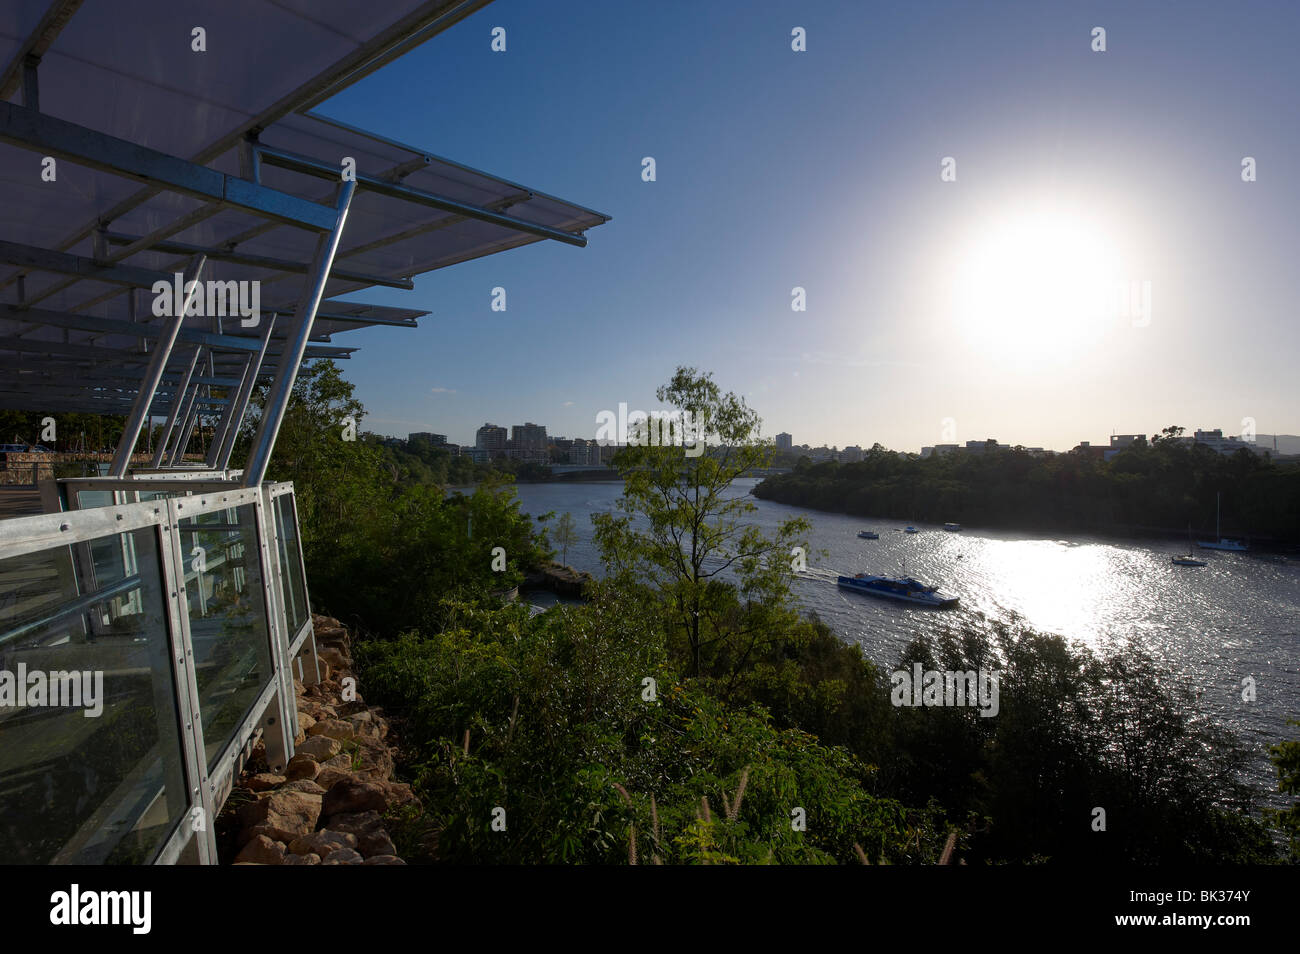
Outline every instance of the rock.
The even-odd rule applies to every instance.
[[[301,792],[314,795],[323,796],[328,789],[315,781],[304,779],[299,779],[284,784],[279,790],[283,792]]]
[[[322,801],[321,812],[328,818],[336,814],[350,814],[374,810],[381,812],[386,810],[388,806],[387,794],[382,785],[376,782],[352,778],[339,781],[330,787]]]
[[[258,826],[267,826],[279,832],[308,833],[314,830],[320,817],[322,805],[322,796],[308,793],[277,791],[255,802],[247,803],[238,810],[238,820],[245,829],[252,829]]]
[[[317,735],[309,738],[296,748],[295,756],[306,755],[320,762],[324,762],[339,754],[342,747],[340,741],[325,736]]]
[[[335,851],[343,848],[356,849],[359,840],[355,834],[328,830],[323,830],[309,835],[301,836],[289,844],[289,851],[301,854],[313,853],[319,855],[322,860]]]
[[[340,670],[348,669],[352,669],[352,660],[338,648],[332,645],[328,645],[319,649],[317,654],[319,659],[329,664],[332,668]]]
[[[316,865],[321,864],[321,857],[314,853],[309,853],[305,855],[293,854],[286,854],[283,865]]]
[[[387,721],[375,717],[368,709],[345,716],[353,727],[355,736],[365,736],[382,739],[387,735],[389,728]]]
[[[326,761],[320,763],[322,768],[336,768],[346,771],[350,773],[352,769],[352,754],[347,752],[343,752],[338,755]]]
[[[394,855],[389,854],[387,855],[378,855],[367,858],[362,864],[365,865],[404,865],[407,863]]]
[[[355,740],[359,748],[360,767],[356,772],[357,776],[377,780],[386,780],[392,777],[395,770],[395,762],[391,749],[379,739],[363,736]]]
[[[337,717],[337,710],[331,705],[320,702],[321,692],[318,686],[310,686],[307,691],[307,695],[297,703],[299,712],[307,714],[312,718],[313,722]]]
[[[359,838],[364,835],[382,830],[383,825],[382,820],[378,811],[367,811],[359,813],[345,813],[337,814],[331,817],[329,823],[330,830],[355,834]]]
[[[304,779],[310,780],[315,778],[320,770],[320,764],[309,755],[295,754],[286,767],[284,775],[288,781],[292,781]]]
[[[253,791],[263,791],[274,788],[286,782],[286,776],[267,773],[259,773],[252,776],[245,781],[244,786]]]
[[[235,863],[251,863],[269,865],[278,865],[283,863],[285,855],[285,845],[264,835],[258,835],[247,843],[235,858]]]
[[[322,865],[349,864],[359,864],[363,863],[363,859],[361,855],[353,849],[349,848],[340,848],[328,854],[330,855],[322,860]]]
[[[316,722],[307,732],[309,737],[324,736],[341,741],[351,740],[357,734],[352,722],[336,719],[330,719]]]
[[[356,839],[356,848],[366,859],[374,856],[395,855],[397,850],[388,834],[384,829],[367,833]]]
[[[350,780],[354,778],[353,774],[349,771],[331,766],[322,768],[322,769],[316,780],[316,784],[321,787],[326,791],[330,790],[336,785],[345,780]]]
[[[309,730],[314,726],[317,721],[315,717],[308,713],[300,710],[297,714],[301,731],[309,734]]]

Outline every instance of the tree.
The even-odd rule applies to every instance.
[[[1300,740],[1287,740],[1270,747],[1269,754],[1278,774],[1278,788],[1283,795],[1300,796]],[[1293,862],[1300,862],[1300,798],[1284,809],[1266,811],[1274,826],[1286,838],[1286,848]],[[1291,725],[1300,726],[1300,721],[1288,720]]]
[[[752,469],[767,466],[773,452],[772,442],[758,439],[760,418],[734,393],[723,394],[710,375],[680,366],[669,384],[658,389],[656,395],[682,417],[665,428],[656,445],[647,440],[627,447],[614,460],[625,485],[617,513],[595,515],[596,541],[612,582],[645,592],[645,611],[660,614],[670,641],[684,640],[688,669],[694,676],[727,669],[732,676],[758,650],[790,632],[798,616],[791,597],[792,549],[810,525],[802,517],[782,522],[771,538],[743,519],[756,509],[744,496],[729,492],[732,482]],[[697,455],[683,424],[688,420],[706,445]]]
[[[554,532],[554,543],[561,548],[562,554],[561,563],[567,562],[567,548],[577,542],[573,518],[571,512],[566,512],[558,519]]]

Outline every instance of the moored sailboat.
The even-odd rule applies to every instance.
[[[1203,549],[1209,549],[1227,551],[1243,552],[1248,550],[1248,545],[1241,540],[1223,538],[1220,533],[1220,503],[1221,493],[1216,491],[1216,540],[1211,542],[1198,541],[1197,546]]]

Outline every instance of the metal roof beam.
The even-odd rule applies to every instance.
[[[150,248],[159,252],[178,255],[205,254],[209,259],[297,274],[307,274],[311,265],[282,259],[242,252],[226,248],[211,248],[166,240],[153,242]],[[331,270],[330,278],[407,290],[414,290],[414,283],[411,279],[381,277],[371,274],[337,267]],[[110,244],[138,246],[140,239],[119,233],[109,232],[104,235]]]
[[[517,218],[513,216],[360,173],[356,173],[356,184],[368,191],[426,206],[509,229],[539,236],[583,248],[587,243],[585,236]],[[336,181],[341,174],[338,167],[298,154],[260,144],[255,146],[264,163]]]
[[[173,282],[173,276],[164,273],[129,265],[100,263],[93,259],[64,252],[50,250],[8,241],[0,241],[0,262],[39,271],[74,275],[78,278],[137,287],[151,287],[157,281]],[[0,102],[0,107],[7,105]]]
[[[0,100],[0,140],[19,147],[61,157],[78,164],[210,201],[216,201],[275,220],[321,232],[329,231],[334,221],[334,210],[320,204],[244,180],[192,162]]]
[[[60,32],[82,4],[83,0],[54,0],[24,43],[18,48],[0,76],[0,100],[7,99],[23,81],[24,65],[30,56],[39,60],[45,54]]]
[[[75,313],[56,312],[43,309],[23,309],[10,305],[0,305],[0,318],[105,334],[115,334],[144,337],[158,337],[162,331],[161,325],[147,324],[120,319],[103,318]],[[228,351],[255,352],[260,346],[257,338],[207,332],[197,329],[182,327],[178,336],[180,340]]]
[[[317,321],[325,320],[354,323],[379,325],[397,327],[418,328],[417,319],[413,318],[408,319],[394,318],[371,317],[332,312],[317,312]]]

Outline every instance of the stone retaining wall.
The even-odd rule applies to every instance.
[[[368,707],[358,691],[345,702],[343,678],[353,675],[349,633],[336,619],[312,616],[322,679],[318,685],[305,687],[294,680],[300,728],[294,755],[281,774],[269,774],[260,742],[217,822],[223,864],[346,864],[381,865],[403,864],[385,827],[385,814],[410,805],[419,811],[419,803],[407,784],[394,781],[395,750],[389,743],[389,723],[379,707]]]

